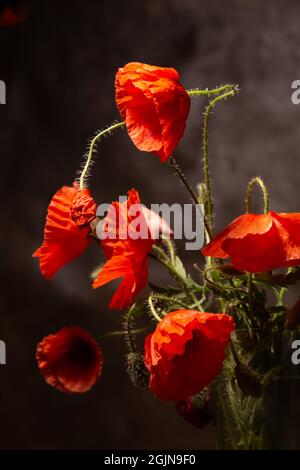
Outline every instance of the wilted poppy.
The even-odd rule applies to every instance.
[[[147,336],[145,343],[145,352],[144,356],[145,364],[150,373],[150,389],[160,400],[184,400],[200,391],[216,378],[221,370],[226,354],[226,348],[230,339],[230,334],[234,327],[234,319],[228,315],[208,313],[191,310],[179,310],[167,314],[158,324],[154,333]]]
[[[36,355],[38,366],[46,382],[50,385],[63,392],[70,393],[83,393],[88,391],[97,381],[101,373],[103,361],[101,351],[99,346],[95,339],[86,331],[78,327],[65,327],[55,334],[50,335],[44,338],[37,346]]]
[[[90,242],[88,235],[91,229],[84,223],[83,229],[76,225],[71,216],[71,209],[73,200],[82,192],[75,187],[70,187],[64,186],[55,193],[49,204],[44,231],[44,240],[41,246],[33,255],[33,257],[39,257],[40,261],[40,268],[41,272],[45,278],[50,279],[63,266],[74,259],[80,256],[87,247]],[[86,221],[81,209],[78,221]],[[89,197],[89,190],[84,190],[84,196]],[[90,205],[88,205],[89,209],[88,214],[91,215]]]
[[[179,142],[184,132],[190,108],[190,99],[184,87],[180,84],[178,72],[172,68],[165,68],[134,62],[126,65],[118,70],[115,81],[116,101],[119,111],[126,125],[130,137],[138,149],[149,152],[154,152],[163,162],[168,159]]]
[[[233,265],[238,271],[259,272],[266,272],[281,267],[295,266],[300,264],[300,213],[281,213],[269,212],[265,214],[244,214],[236,219],[207,245],[202,249],[202,253],[206,256],[223,259],[230,258]]]
[[[94,289],[102,286],[115,279],[123,278],[110,303],[109,307],[112,309],[123,309],[130,305],[134,299],[145,286],[148,279],[148,255],[155,241],[152,234],[158,235],[159,232],[170,236],[171,230],[168,225],[156,214],[150,214],[150,211],[141,205],[138,192],[134,189],[128,191],[128,199],[121,203],[117,202],[113,202],[109,208],[108,213],[102,224],[102,239],[101,244],[103,248],[105,255],[108,260],[98,275],[93,284]]]

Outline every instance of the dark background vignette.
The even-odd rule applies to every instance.
[[[184,422],[169,404],[160,403],[149,394],[135,390],[128,381],[124,368],[124,345],[120,339],[108,338],[102,341],[105,362],[102,379],[91,392],[83,396],[66,396],[47,386],[38,372],[34,358],[36,343],[44,336],[66,325],[78,324],[97,336],[120,327],[120,313],[106,310],[114,285],[92,292],[89,273],[102,258],[100,250],[94,245],[81,258],[65,268],[50,283],[43,279],[31,254],[41,244],[46,208],[53,193],[64,184],[71,184],[78,169],[88,139],[95,131],[120,118],[114,103],[114,75],[117,68],[132,60],[177,68],[185,88],[210,87],[227,82],[240,83],[241,91],[239,96],[218,106],[211,121],[210,139],[216,215],[216,224],[219,229],[244,210],[245,188],[250,177],[257,174],[263,177],[270,189],[272,209],[279,211],[299,211],[299,180],[300,108],[291,104],[291,82],[300,78],[300,4],[295,0],[225,0],[131,0],[119,2],[41,0],[28,2],[27,20],[23,25],[0,29],[0,79],[7,83],[7,105],[0,106],[1,198],[1,293],[0,338],[7,342],[7,366],[0,366],[0,449],[90,449],[189,448],[214,449],[214,435],[212,425],[201,431]],[[140,191],[143,202],[189,202],[189,198],[166,165],[161,165],[156,157],[136,150],[124,131],[117,131],[113,138],[105,141],[99,151],[91,182],[92,191],[97,202],[109,202],[133,186]],[[200,152],[203,100],[194,101],[185,135],[175,154],[190,181],[196,184],[201,174]],[[289,399],[285,404],[287,444],[288,448],[300,448],[296,425],[300,418],[299,385],[289,391]],[[164,272],[152,266],[152,278],[159,284],[169,279]],[[201,259],[200,254],[187,253],[186,260],[189,265]]]

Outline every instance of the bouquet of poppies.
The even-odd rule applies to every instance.
[[[212,420],[216,428],[217,447],[222,449],[262,449],[271,447],[268,430],[269,420],[266,410],[272,386],[285,374],[285,345],[292,341],[300,324],[300,300],[289,306],[285,300],[288,289],[300,279],[300,213],[277,213],[269,210],[269,194],[261,177],[252,178],[246,190],[246,211],[215,236],[213,201],[208,152],[208,130],[212,112],[218,104],[238,94],[238,85],[227,84],[211,89],[184,89],[176,70],[139,63],[129,63],[117,71],[115,82],[116,104],[122,119],[96,134],[90,143],[79,174],[72,186],[64,186],[55,193],[48,207],[43,243],[32,256],[38,257],[41,273],[47,279],[51,279],[57,271],[82,254],[91,242],[100,245],[106,262],[93,271],[93,289],[98,288],[116,279],[121,279],[108,308],[124,311],[123,334],[127,344],[126,369],[133,385],[150,391],[160,400],[173,401],[178,412],[194,426],[203,427]],[[138,190],[130,189],[125,200],[112,202],[104,211],[99,209],[90,192],[88,184],[98,145],[102,138],[123,127],[138,150],[158,155],[161,164],[167,163],[184,185],[203,220],[204,243],[201,250],[195,250],[194,273],[188,273],[176,251],[172,230],[165,220],[142,204]],[[85,393],[96,383],[101,374],[103,358],[99,343],[88,332],[77,326],[70,326],[43,338],[37,347],[36,356],[39,369],[48,384],[65,393]],[[184,133],[192,97],[203,97],[206,101],[203,116],[203,174],[196,189],[191,186],[174,157],[173,152]],[[170,273],[170,284],[160,287],[147,277],[149,257],[153,259]],[[257,185],[262,191],[263,210],[258,215],[252,211],[252,193]],[[137,348],[136,335],[145,335],[144,352]],[[143,316],[151,333],[146,335],[145,328],[135,328]]]

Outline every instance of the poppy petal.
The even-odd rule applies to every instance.
[[[143,151],[154,152],[163,162],[168,159],[183,135],[190,108],[190,98],[183,86],[179,82],[179,76],[176,70],[172,68],[163,68],[135,62],[126,65],[118,70],[115,81],[116,95],[116,102],[121,115],[126,124],[128,134],[137,148]]]
[[[49,204],[44,232],[44,241],[40,248],[35,251],[32,257],[38,257],[40,262],[40,268],[41,272],[46,279],[51,279],[58,270],[66,264],[80,256],[90,243],[88,236],[90,230],[89,227],[80,229],[72,220],[70,214],[70,210],[73,198],[77,192],[77,188],[65,186],[56,192]]]
[[[300,264],[300,213],[282,214],[278,214],[274,212],[269,212],[266,214],[244,214],[236,219],[207,245],[201,250],[204,255],[216,258],[230,258],[234,267],[238,270],[252,272],[265,272],[282,267],[294,266]]]
[[[157,326],[155,331],[146,337],[144,361],[150,373],[150,390],[159,398],[163,400],[184,400],[199,392],[211,382],[220,373],[226,354],[226,348],[230,339],[230,334],[234,328],[234,319],[226,314],[216,314],[186,310],[179,310],[167,314]]]
[[[162,232],[170,234],[171,230],[168,225],[157,215],[142,206],[140,202],[140,198],[138,193],[135,189],[131,189],[128,193],[128,197],[126,201],[122,202],[113,202],[109,208],[108,213],[102,223],[102,232],[103,238],[101,242],[107,261],[95,280],[93,284],[94,289],[100,287],[116,279],[123,278],[115,293],[109,305],[110,309],[122,309],[127,307],[133,302],[135,298],[147,284],[148,276],[148,255],[155,241],[152,237],[152,233],[160,235]]]
[[[67,393],[86,393],[96,383],[101,373],[103,362],[102,353],[98,344],[88,332],[78,327],[65,327],[58,332],[44,338],[37,346],[36,355],[38,366],[46,382],[58,390]]]

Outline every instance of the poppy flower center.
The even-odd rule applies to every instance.
[[[68,361],[73,364],[78,366],[78,365],[84,368],[88,367],[96,361],[96,356],[95,351],[91,344],[83,339],[78,337],[73,339],[68,352],[67,357]]]
[[[185,350],[183,354],[183,356],[187,356],[188,357],[189,355],[194,353],[197,352],[198,347],[203,337],[201,333],[202,332],[196,331],[193,332],[193,335],[191,339],[186,342],[185,346]]]

